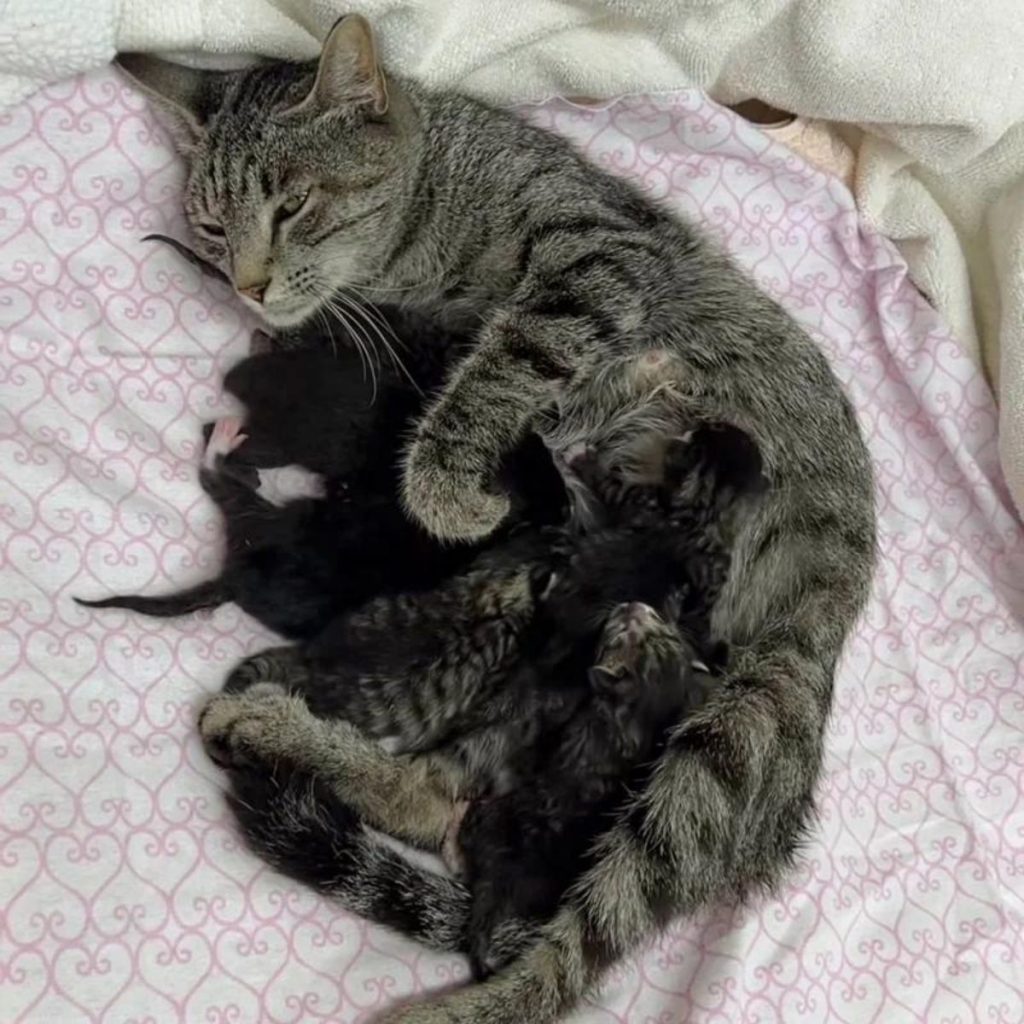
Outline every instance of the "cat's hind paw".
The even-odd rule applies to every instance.
[[[200,712],[198,719],[199,733],[208,755],[218,766],[227,769],[247,767],[285,753],[282,731],[288,728],[299,706],[305,709],[300,700],[289,696],[280,685],[265,682],[254,685],[242,694],[218,694],[209,699]]]

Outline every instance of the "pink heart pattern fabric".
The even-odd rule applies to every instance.
[[[185,237],[179,206],[182,168],[140,97],[108,69],[49,88],[0,115],[0,1018],[10,1022],[363,1021],[394,998],[466,978],[465,966],[362,922],[265,868],[240,846],[222,798],[220,775],[200,749],[193,725],[196,707],[236,660],[272,639],[233,607],[171,623],[79,609],[70,596],[171,588],[214,571],[220,526],[196,479],[201,423],[229,409],[219,391],[223,371],[246,353],[250,323],[228,290],[140,237],[154,230]],[[848,647],[837,681],[817,827],[791,880],[773,897],[681,922],[614,972],[577,1019],[595,1024],[658,1022],[1006,1022],[1024,1021],[1024,543],[998,470],[992,396],[910,281],[894,247],[860,224],[846,188],[695,91],[587,109],[554,101],[523,113],[573,140],[600,165],[638,181],[652,196],[705,224],[824,347],[854,400],[877,467],[880,559],[872,601]]]

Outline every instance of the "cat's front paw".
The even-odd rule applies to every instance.
[[[433,535],[444,540],[476,540],[491,534],[508,514],[511,505],[507,495],[488,491],[482,476],[459,465],[458,450],[420,437],[409,450],[403,484],[403,497],[406,508]]]
[[[219,766],[226,769],[246,767],[285,752],[282,733],[303,706],[301,701],[288,695],[283,688],[273,683],[260,682],[240,694],[217,694],[209,699],[200,712],[198,722],[200,736],[209,757]]]

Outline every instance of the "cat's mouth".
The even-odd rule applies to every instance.
[[[264,303],[256,310],[263,320],[271,326],[279,329],[296,327],[313,317],[319,306],[318,302],[305,298],[283,298]]]

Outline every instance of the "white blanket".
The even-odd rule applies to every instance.
[[[1020,0],[898,0],[534,0],[530,4],[481,3],[476,0],[360,0],[357,8],[377,25],[386,62],[394,69],[505,103],[560,94],[606,98],[699,84],[726,102],[754,96],[786,110],[858,127],[857,202],[874,227],[900,244],[916,282],[940,310],[969,355],[984,366],[1001,397],[1001,446],[1005,474],[1018,506],[1024,508],[1024,17]],[[349,4],[343,0],[202,0],[7,0],[0,18],[0,104],[11,104],[44,83],[107,62],[117,50],[154,50],[229,55],[313,56],[320,35]]]
[[[223,526],[196,479],[201,424],[228,410],[217,395],[224,371],[245,353],[251,326],[230,290],[140,236],[155,231],[182,237],[181,168],[141,97],[105,69],[46,88],[0,118],[0,1024],[372,1024],[374,1011],[399,998],[464,976],[465,965],[365,923],[269,870],[243,848],[220,795],[225,779],[200,750],[194,722],[198,704],[239,658],[273,642],[234,606],[171,621],[77,608],[70,598],[133,590],[163,593],[213,573]],[[862,227],[847,189],[754,128],[692,90],[591,111],[556,101],[523,112],[710,229],[821,344],[855,403],[876,467],[880,561],[871,600],[838,671],[816,822],[792,875],[773,897],[676,923],[649,948],[619,966],[574,1024],[917,1024],[1019,1024],[1024,1021],[1024,699],[1024,535],[1001,488],[994,448],[995,419],[987,388],[934,313],[915,292],[892,245]]]

